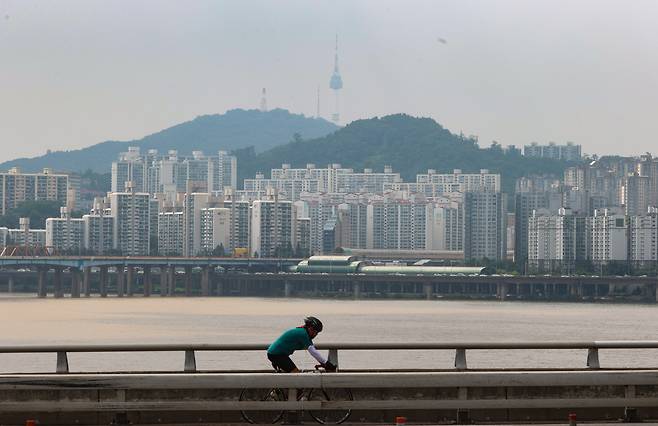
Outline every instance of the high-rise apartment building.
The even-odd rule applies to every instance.
[[[626,181],[622,189],[622,198],[626,215],[631,216],[637,216],[646,215],[651,202],[650,185],[650,178],[647,176],[642,176],[636,173],[635,173],[626,177]]]
[[[115,244],[114,243],[114,228],[115,222],[110,210],[105,210],[93,211],[89,214],[83,215],[84,231],[84,248],[86,252],[96,255],[105,255],[114,251]]]
[[[506,203],[504,194],[495,192],[466,192],[464,200],[464,253],[467,260],[486,258],[493,261],[501,261],[506,259],[507,252],[506,239]]]
[[[181,256],[183,252],[184,228],[183,212],[179,211],[168,211],[158,213],[158,252],[160,255],[173,256]]]
[[[658,211],[654,207],[647,215],[635,216],[629,216],[629,256],[633,268],[655,268],[658,263]]]
[[[150,207],[150,197],[148,193],[128,192],[109,193],[111,214],[114,219],[114,249],[126,256],[133,256],[148,255],[150,251],[150,226],[151,222]]]
[[[366,247],[374,249],[409,250],[422,250],[426,249],[427,204],[424,200],[410,199],[373,198],[367,208],[368,218],[366,236]]]
[[[129,147],[127,152],[120,153],[118,161],[112,162],[111,171],[111,192],[123,192],[128,184],[137,192],[146,192],[148,188],[148,179],[147,175],[148,169],[146,161],[141,155],[139,147]]]
[[[208,190],[212,193],[219,192],[223,192],[224,188],[231,187],[229,188],[237,189],[237,158],[224,151],[219,151],[218,155],[209,159],[208,186]]]
[[[539,209],[532,212],[528,222],[528,270],[534,272],[559,272],[563,274],[570,274],[574,273],[577,263],[587,259],[587,244],[588,238],[586,224],[586,217],[574,215],[568,209],[560,208],[555,214],[547,209]]]
[[[528,259],[528,222],[534,210],[547,209],[551,212],[555,213],[562,205],[561,193],[551,192],[524,192],[522,193],[517,193],[515,197],[515,230],[514,253],[514,260],[518,265],[523,266]]]
[[[462,193],[469,192],[500,192],[501,184],[500,174],[491,173],[486,169],[480,170],[480,173],[464,173],[459,169],[454,169],[453,173],[441,174],[430,168],[426,174],[417,174],[415,183],[400,182],[394,183],[386,183],[384,186],[384,191],[402,191],[410,193],[414,193],[423,194],[427,197],[438,197],[445,194],[458,192]]]
[[[263,190],[269,187],[280,191],[280,195],[291,201],[298,201],[302,192],[321,193],[382,193],[385,184],[401,182],[400,173],[394,173],[389,165],[385,167],[383,172],[375,172],[371,169],[366,169],[362,172],[356,172],[352,169],[342,168],[340,164],[332,164],[325,168],[316,168],[314,164],[307,164],[306,168],[291,168],[289,164],[283,164],[281,169],[271,169],[271,179],[265,179],[264,175],[259,175],[254,179],[246,179],[244,183],[245,190]]]
[[[232,250],[231,243],[231,209],[224,207],[213,207],[201,210],[201,228],[200,241],[201,252],[207,254],[212,253],[219,247],[223,248],[224,252],[218,255],[224,255]]]
[[[252,254],[256,253],[261,257],[274,257],[292,248],[292,202],[278,199],[275,193],[271,192],[267,200],[260,200],[254,201],[252,206],[251,233],[251,248]]]
[[[529,157],[554,159],[558,160],[575,161],[580,160],[582,156],[581,151],[582,150],[581,145],[577,145],[571,142],[567,142],[566,145],[558,145],[552,141],[547,145],[540,145],[534,142],[529,145],[524,145],[524,156]]]
[[[0,215],[6,215],[8,211],[17,207],[24,202],[29,201],[59,201],[62,205],[67,206],[68,202],[68,198],[71,188],[69,181],[69,175],[65,174],[58,174],[49,169],[45,169],[40,173],[22,173],[19,168],[12,168],[8,172],[0,173]]]
[[[426,250],[432,250],[463,251],[464,233],[464,224],[463,197],[456,194],[450,198],[435,198],[429,206],[428,204]]]
[[[66,207],[60,209],[61,218],[46,218],[46,237],[45,246],[54,248],[55,252],[69,254],[82,254],[84,247],[84,220],[81,218],[72,218]]]
[[[628,261],[628,224],[623,210],[619,208],[611,208],[594,211],[594,216],[588,218],[587,226],[591,236],[591,245],[589,250],[590,258],[595,265],[605,265],[611,262]]]
[[[233,197],[233,190],[225,191],[225,198],[222,206],[230,210],[230,243],[226,246],[227,250],[246,249],[249,254],[254,252],[250,250],[251,224],[251,207],[249,201],[235,200]]]

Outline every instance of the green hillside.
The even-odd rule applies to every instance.
[[[464,172],[478,172],[481,168],[502,174],[504,191],[511,192],[517,177],[534,174],[546,174],[561,175],[567,163],[561,161],[521,157],[518,151],[503,150],[497,143],[485,148],[478,147],[476,139],[455,135],[430,118],[417,118],[402,114],[377,118],[358,120],[329,135],[311,140],[296,140],[261,153],[246,149],[236,151],[240,180],[254,176],[259,170],[268,176],[271,168],[280,167],[282,163],[289,163],[294,167],[303,167],[308,163],[315,163],[317,167],[324,167],[332,162],[359,170],[366,168],[382,170],[385,165],[391,165],[394,171],[400,172],[405,181],[415,182],[416,173],[425,173],[428,169],[435,169],[440,172],[450,172],[454,169],[460,169]]]

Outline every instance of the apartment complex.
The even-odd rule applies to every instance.
[[[581,159],[581,145],[578,145],[568,142],[564,145],[558,145],[552,141],[547,145],[540,145],[534,142],[529,145],[525,145],[523,151],[523,155],[528,157],[543,158],[571,161],[577,161]]]
[[[61,174],[55,173],[50,169],[45,169],[40,173],[22,173],[19,168],[12,168],[8,172],[0,173],[0,215],[6,215],[8,211],[17,207],[24,202],[29,201],[57,201],[66,206],[70,204],[70,199],[74,199],[75,189],[70,183],[68,174]]]

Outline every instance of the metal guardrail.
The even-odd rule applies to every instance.
[[[568,350],[587,349],[586,366],[591,369],[600,369],[599,349],[658,349],[658,341],[582,341],[580,342],[487,342],[401,343],[326,343],[317,345],[318,349],[329,350],[329,360],[338,366],[338,350],[455,350],[454,367],[458,370],[467,370],[466,350]],[[183,371],[187,373],[196,372],[196,351],[265,351],[269,344],[256,343],[252,344],[130,344],[62,345],[26,345],[0,346],[0,354],[17,353],[57,353],[56,373],[69,373],[68,353],[139,352],[184,352],[185,358]]]

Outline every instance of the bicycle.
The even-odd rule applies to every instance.
[[[311,389],[298,389],[297,394],[297,400],[316,401],[353,401],[353,396],[350,389],[335,389],[313,388]],[[286,389],[274,388],[270,389],[243,389],[239,398],[240,401],[288,401],[288,392]],[[283,417],[286,410],[271,410],[265,411],[245,410],[241,410],[241,414],[244,420],[252,424],[273,424],[279,422]],[[345,410],[309,410],[305,411],[318,423],[323,424],[340,424],[346,421],[351,413],[351,409]],[[316,370],[304,371],[301,373],[317,372],[318,368],[316,366]],[[277,374],[283,371],[276,370]]]

